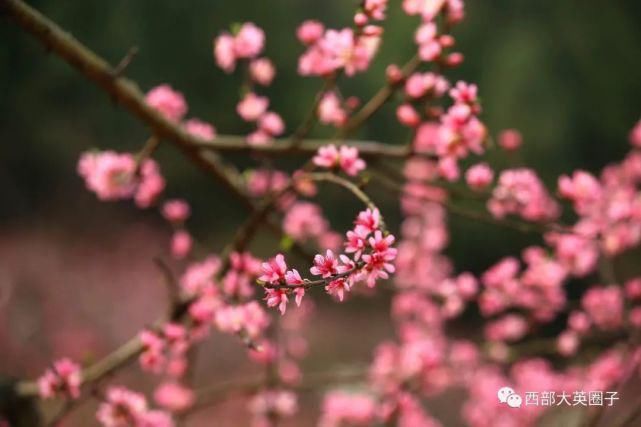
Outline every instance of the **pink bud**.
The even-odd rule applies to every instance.
[[[420,122],[420,117],[418,113],[411,105],[406,103],[399,106],[396,112],[397,118],[401,124],[410,127],[416,127]]]

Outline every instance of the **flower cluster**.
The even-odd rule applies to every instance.
[[[365,161],[359,157],[359,153],[357,148],[345,146],[340,146],[338,149],[335,145],[331,144],[319,148],[317,153],[313,160],[314,164],[319,167],[330,169],[339,168],[345,172],[348,176],[356,176],[361,171],[365,169],[366,165]]]
[[[111,151],[96,152],[90,151],[81,155],[77,168],[78,173],[85,180],[86,188],[95,193],[100,200],[107,201],[129,199],[134,199],[138,207],[145,208],[151,206],[164,189],[165,181],[159,171],[157,163],[151,159],[145,159],[139,164],[131,153],[118,153]]]
[[[187,113],[188,109],[187,103],[183,94],[175,90],[170,86],[165,83],[151,89],[146,95],[146,101],[149,106],[157,111],[167,119],[173,122],[181,122]],[[182,124],[186,132],[198,138],[205,140],[213,140],[216,136],[216,130],[212,125],[197,118],[192,118],[183,122]]]
[[[315,285],[324,285],[327,293],[343,301],[345,295],[357,282],[365,281],[368,287],[374,287],[378,279],[387,279],[395,270],[393,263],[397,254],[397,249],[393,247],[395,237],[389,233],[385,235],[381,229],[382,219],[378,210],[368,209],[359,213],[355,222],[355,228],[346,233],[345,253],[337,256],[329,248],[324,255],[317,254],[314,259],[314,264],[310,269],[310,274],[322,277],[315,281],[304,279],[296,269],[288,270],[284,256],[280,254],[262,264],[262,274],[258,279],[265,287],[267,306],[276,307],[284,314],[291,294],[295,295],[296,304],[300,305],[306,290]]]
[[[174,423],[170,415],[164,411],[158,410],[150,409],[144,395],[119,386],[112,386],[107,389],[104,400],[99,407],[96,416],[101,425],[105,427],[122,427],[126,426],[139,427],[173,427]]]
[[[228,73],[234,72],[238,62],[246,64],[248,71],[246,85],[247,91],[237,105],[236,110],[238,114],[244,121],[256,124],[257,129],[247,136],[247,141],[252,144],[262,145],[271,142],[273,138],[282,134],[285,130],[285,124],[280,115],[268,110],[269,104],[269,98],[258,95],[253,91],[254,84],[269,86],[275,77],[276,70],[270,59],[260,56],[264,49],[265,43],[265,32],[253,23],[246,22],[236,28],[233,35],[225,31],[214,39],[214,56],[219,67]]]
[[[351,76],[368,68],[372,59],[376,53],[381,40],[382,28],[376,25],[367,25],[367,19],[362,19],[366,14],[357,15],[358,20],[357,29],[345,28],[341,30],[327,29],[318,21],[306,21],[299,28],[297,34],[300,41],[307,46],[307,49],[299,59],[298,66],[298,73],[304,76],[321,76],[326,77],[340,70],[344,71],[347,76]]]
[[[190,341],[187,330],[181,325],[173,323],[168,323],[163,326],[162,331],[157,332],[150,330],[145,330],[140,333],[140,340],[143,346],[143,350],[139,357],[139,361],[142,369],[156,374],[165,373],[173,377],[180,377],[185,373],[187,366],[186,353],[190,346]]]
[[[52,368],[48,369],[38,380],[38,389],[40,397],[47,399],[57,397],[62,397],[72,399],[77,399],[80,395],[80,387],[82,380],[82,374],[80,366],[68,358],[64,358],[54,362]]]
[[[498,219],[510,214],[518,215],[529,221],[548,221],[556,219],[559,215],[560,211],[558,204],[553,200],[534,171],[526,168],[504,170],[500,175],[497,184],[492,193],[492,197],[488,202],[488,210]]]

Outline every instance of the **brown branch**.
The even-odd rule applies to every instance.
[[[338,143],[356,147],[364,158],[374,158],[378,157],[387,158],[398,158],[403,159],[407,157],[411,154],[406,146],[389,144],[374,141],[352,140],[324,139],[305,139],[294,145],[291,145],[292,138],[285,138],[277,139],[270,145],[262,145],[258,146],[249,144],[244,136],[228,135],[220,135],[213,141],[196,141],[196,145],[205,149],[223,152],[236,153],[257,153],[263,156],[270,156],[279,157],[285,155],[305,155],[309,156],[315,154],[321,146],[334,143]]]
[[[377,92],[358,112],[351,117],[345,125],[341,128],[340,133],[341,136],[347,136],[357,129],[387,102],[391,97],[399,86],[398,84],[394,84],[388,83]],[[403,66],[402,71],[404,77],[406,77],[415,71],[420,64],[422,60],[416,55]]]
[[[196,390],[197,401],[195,405],[186,412],[192,413],[226,400],[236,397],[240,397],[250,395],[258,391],[264,387],[264,378],[250,378],[239,380],[232,380],[223,382]],[[308,373],[304,375],[304,382],[292,388],[301,391],[309,391],[317,388],[326,386],[330,383],[342,382],[355,380],[363,378],[367,372],[366,368],[362,367],[353,367],[351,368],[341,368],[333,369],[323,372]]]

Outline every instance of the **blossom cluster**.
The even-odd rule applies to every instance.
[[[381,229],[382,219],[378,209],[368,209],[358,214],[354,228],[346,233],[346,239],[344,243],[345,253],[337,256],[329,248],[324,255],[318,253],[314,259],[314,264],[309,270],[312,275],[322,277],[318,280],[304,279],[296,269],[288,269],[284,256],[280,254],[262,264],[262,275],[257,279],[265,285],[267,306],[279,308],[281,315],[285,313],[290,295],[295,294],[296,305],[300,305],[306,290],[315,285],[323,285],[327,293],[343,301],[345,295],[357,282],[366,282],[368,287],[374,287],[378,278],[387,279],[395,270],[393,263],[398,251],[393,245],[395,239],[393,235],[384,233]]]
[[[273,138],[282,134],[285,130],[285,124],[280,115],[275,112],[268,110],[269,104],[269,99],[254,92],[253,85],[270,86],[276,74],[276,70],[271,60],[265,57],[260,57],[265,47],[265,34],[263,30],[251,21],[237,26],[231,34],[227,32],[222,33],[214,39],[214,57],[219,67],[228,73],[233,72],[239,62],[247,66],[246,92],[237,105],[236,110],[238,114],[244,121],[256,124],[257,129],[247,136],[247,142],[260,145],[269,143]]]

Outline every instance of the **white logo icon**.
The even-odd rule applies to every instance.
[[[512,408],[517,408],[521,407],[522,401],[522,399],[520,395],[514,393],[510,395],[507,399],[507,404]]]
[[[513,408],[517,408],[521,407],[522,403],[522,399],[520,395],[516,394],[512,388],[508,387],[503,387],[498,390],[497,396],[500,403],[506,403],[509,407]]]

